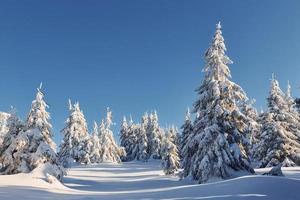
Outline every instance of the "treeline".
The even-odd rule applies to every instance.
[[[300,130],[299,99],[295,100],[291,94],[291,88],[289,83],[286,92],[281,89],[277,80],[272,75],[270,91],[267,100],[267,109],[259,114],[253,105],[255,101],[248,98],[245,91],[237,84],[232,81],[229,66],[232,62],[226,54],[226,49],[220,23],[218,23],[211,44],[205,53],[204,79],[196,91],[198,95],[191,112],[187,110],[180,134],[176,127],[162,128],[159,124],[158,116],[155,111],[142,116],[140,123],[135,123],[131,120],[123,119],[120,131],[120,146],[115,142],[111,128],[113,123],[111,110],[107,109],[107,117],[98,123],[94,122],[93,130],[89,133],[86,121],[78,103],[73,104],[69,101],[69,115],[61,132],[64,137],[57,153],[50,126],[50,117],[47,111],[48,106],[44,100],[44,94],[39,87],[26,120],[23,122],[13,113],[5,115],[5,126],[1,127],[0,142],[0,158],[2,174],[11,174],[31,171],[43,163],[51,169],[51,174],[60,180],[65,173],[65,168],[76,164],[90,164],[94,163],[131,161],[136,160],[145,162],[154,159],[160,159],[165,174],[175,174],[180,167],[184,169],[179,175],[183,178],[191,178],[202,183],[214,177],[228,178],[240,172],[254,173],[254,167],[293,166],[300,166]]]

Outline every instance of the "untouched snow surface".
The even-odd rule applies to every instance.
[[[68,171],[68,175],[64,179],[64,183],[55,182],[51,184],[47,183],[42,169],[38,169],[28,174],[6,175],[0,176],[0,199],[27,200],[59,199],[64,200],[95,199],[135,199],[148,200],[157,199],[172,200],[222,199],[241,199],[245,200],[252,199],[276,199],[281,200],[300,199],[300,167],[287,168],[283,168],[283,172],[286,177],[278,177],[255,175],[242,177],[199,185],[194,182],[186,180],[179,180],[174,176],[167,176],[163,175],[159,162],[129,162],[118,165],[110,164],[104,164],[89,166],[80,166],[74,167]],[[259,175],[271,169],[271,168],[256,170]]]

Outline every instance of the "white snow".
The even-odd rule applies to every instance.
[[[0,199],[10,199],[14,200],[18,199],[27,200],[55,199],[66,200],[97,199],[135,199],[150,200],[154,199],[173,200],[216,199],[241,199],[245,200],[252,199],[271,199],[275,200],[290,199],[299,199],[300,175],[300,167],[281,168],[285,177],[262,176],[261,174],[270,170],[270,168],[256,170],[258,175],[243,176],[237,178],[203,184],[198,184],[187,179],[179,180],[177,176],[164,176],[159,161],[143,162],[136,161],[119,164],[113,164],[105,163],[97,165],[83,166],[75,166],[69,170],[63,184],[55,181],[51,184],[46,181],[47,167],[39,167],[32,172],[27,174],[5,175],[0,175]]]

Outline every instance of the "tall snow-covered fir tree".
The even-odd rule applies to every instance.
[[[49,107],[44,100],[44,94],[41,90],[41,86],[37,90],[36,98],[32,103],[27,119],[23,128],[17,135],[13,140],[9,146],[4,153],[3,166],[3,170],[5,174],[10,174],[22,172],[28,172],[39,166],[43,165],[47,166],[48,173],[60,179],[62,178],[64,171],[59,162],[57,155],[55,151],[55,144],[52,138],[51,125],[49,121],[50,120],[50,116],[46,109]]]
[[[80,109],[79,103],[77,102],[73,106],[69,99],[69,110],[70,114],[65,123],[65,127],[61,131],[64,137],[61,146],[60,144],[60,149],[59,156],[61,161],[65,167],[70,166],[73,162],[82,163],[87,163],[87,146],[86,146],[89,138],[87,124],[83,113]]]
[[[190,176],[201,183],[208,181],[212,177],[216,177],[227,178],[233,175],[234,171],[243,171],[254,172],[249,163],[243,144],[246,139],[245,131],[247,122],[245,117],[239,108],[247,99],[246,95],[240,86],[229,80],[231,77],[228,65],[233,63],[225,53],[226,49],[221,30],[221,24],[218,23],[216,29],[211,45],[205,53],[205,57],[206,65],[204,69],[205,75],[202,85],[196,90],[199,96],[198,100],[194,103],[194,112],[198,115],[194,122],[193,134],[189,138],[186,145],[187,149],[185,153],[190,154],[190,162],[184,166],[184,176]]]
[[[101,153],[101,161],[103,162],[107,162],[120,163],[121,161],[121,157],[126,156],[126,153],[124,148],[117,145],[114,139],[112,129],[111,131],[111,126],[113,123],[112,118],[112,114],[111,110],[107,107],[107,113],[106,120],[104,123],[103,119],[99,129],[99,131],[100,143],[102,148]]]
[[[291,98],[290,91],[286,94],[281,90],[278,82],[273,76],[271,82],[271,87],[269,95],[267,99],[268,103],[268,110],[263,113],[261,117],[262,127],[261,134],[259,135],[258,142],[255,147],[254,157],[258,162],[258,167],[268,167],[275,166],[281,163],[283,167],[284,166],[289,166],[300,165],[300,123],[299,116],[295,109],[292,105],[292,100],[288,100],[287,98]]]
[[[168,129],[162,140],[161,150],[162,162],[161,160],[162,164],[163,170],[166,175],[170,174],[174,174],[179,169],[180,165],[180,160],[178,152],[178,149],[175,143],[176,143],[176,137],[174,132],[171,127],[170,129]]]

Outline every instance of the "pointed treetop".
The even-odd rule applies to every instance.
[[[230,59],[226,54],[225,52],[227,51],[222,34],[221,27],[221,23],[219,22],[216,26],[216,30],[210,46],[207,50],[205,54],[205,57],[206,65],[203,70],[206,74],[206,80],[219,80],[223,81],[227,79],[231,78],[230,70],[229,69],[228,65],[233,63]]]
[[[276,78],[275,74],[273,72],[272,74],[271,81],[275,80]]]
[[[70,98],[68,100],[69,110],[70,112],[73,108],[72,103]]]
[[[98,130],[98,135],[101,136],[105,131],[105,127],[106,129],[105,124],[105,123],[104,119],[102,119],[99,126],[97,127],[99,127]]]
[[[291,86],[289,80],[287,84],[287,89],[286,93],[287,97],[289,97],[290,99],[291,95]]]
[[[98,126],[95,120],[93,123],[93,135],[98,135]]]
[[[185,119],[186,121],[191,120],[191,115],[189,107],[188,107],[186,112]]]
[[[127,121],[126,116],[123,116],[123,123],[127,123]]]
[[[132,115],[130,114],[129,122],[132,126],[133,122]]]
[[[74,110],[79,111],[80,111],[80,106],[78,100],[74,105]]]
[[[221,22],[219,21],[216,25],[216,29],[220,30],[222,27],[221,26]]]
[[[11,104],[9,112],[11,115],[16,115],[17,111],[17,109],[13,106]]]
[[[275,91],[280,91],[278,90],[282,91],[281,90],[279,86],[279,83],[276,79],[276,77],[274,73],[272,73],[271,84],[271,92],[277,90]]]
[[[108,106],[107,108],[106,123],[106,124],[108,128],[112,125],[113,125],[112,118],[112,112]]]

